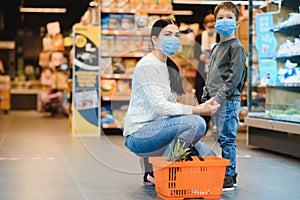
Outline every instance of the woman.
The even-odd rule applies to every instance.
[[[152,52],[143,57],[138,63],[134,71],[132,81],[132,92],[128,110],[124,119],[124,136],[126,137],[125,146],[137,155],[144,158],[145,164],[144,184],[149,185],[153,184],[153,178],[152,167],[147,161],[147,157],[152,156],[167,156],[169,150],[168,146],[178,140],[185,143],[186,147],[194,144],[197,150],[204,155],[205,154],[215,155],[209,148],[205,146],[199,141],[205,132],[206,126],[205,122],[200,115],[213,115],[220,105],[213,105],[213,99],[197,106],[184,105],[177,102],[177,97],[184,93],[182,86],[178,68],[172,60],[167,57],[174,54],[178,49],[180,45],[179,39],[180,35],[179,29],[174,20],[170,19],[159,19],[153,25],[151,32],[151,39],[153,47]]]

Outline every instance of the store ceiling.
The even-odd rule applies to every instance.
[[[23,28],[27,28],[39,30],[40,27],[45,27],[48,22],[59,21],[63,30],[71,29],[73,25],[77,22],[79,22],[81,17],[84,13],[88,6],[88,3],[92,0],[0,0],[0,34],[1,38],[5,37],[9,37],[15,33],[18,29]],[[64,13],[26,13],[20,13],[19,10],[20,6],[26,7],[57,8],[66,8],[68,12]]]

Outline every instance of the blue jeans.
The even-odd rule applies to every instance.
[[[222,150],[222,157],[226,159],[230,160],[230,166],[226,166],[226,175],[233,176],[235,176],[234,175],[236,171],[236,142],[235,144],[238,126],[239,118],[238,118],[240,107],[240,101],[226,100],[225,102],[221,104],[221,106],[212,118],[214,125],[216,125],[217,129],[217,140]]]
[[[206,124],[203,118],[199,116],[195,115],[181,115],[167,118],[162,120],[153,121],[147,124],[134,133],[126,137],[125,144],[126,147],[137,155],[141,157],[160,156],[167,156],[169,152],[169,144],[173,145],[178,139],[182,142],[185,142],[185,146],[189,147],[192,143],[202,156],[207,155],[216,155],[211,149],[198,140],[205,134]]]

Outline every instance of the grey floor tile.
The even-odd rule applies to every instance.
[[[0,115],[0,158],[19,158],[19,160],[0,160],[0,200],[58,200],[62,199],[83,200],[96,200],[100,199],[121,200],[159,200],[154,187],[143,187],[142,182],[142,174],[139,164],[139,159],[124,147],[124,137],[120,135],[102,135],[98,137],[81,138],[73,137],[68,132],[68,120],[62,117],[52,118],[34,111],[12,111],[7,115]],[[252,147],[246,146],[246,133],[238,133],[237,140],[237,148],[238,187],[235,191],[223,193],[220,199],[229,200],[300,200],[299,190],[300,186],[300,160],[292,157]],[[210,131],[205,138],[204,142],[213,148],[220,155],[221,151]],[[41,157],[49,158],[44,160],[33,160]]]

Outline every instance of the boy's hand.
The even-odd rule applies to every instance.
[[[207,101],[197,106],[194,106],[193,109],[193,113],[195,114],[211,116],[217,111],[220,106],[220,104],[218,104],[215,100],[214,102],[214,98],[212,98]]]

